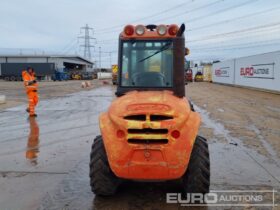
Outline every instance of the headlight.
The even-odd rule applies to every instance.
[[[164,25],[159,25],[157,28],[157,30],[158,34],[162,36],[166,34],[167,32],[167,27]]]
[[[142,35],[145,33],[145,26],[141,25],[137,25],[135,29],[136,34],[141,36]]]

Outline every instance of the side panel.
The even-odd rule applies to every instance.
[[[213,82],[227,84],[234,84],[234,60],[228,60],[230,61],[225,61],[217,63],[214,63],[212,67],[212,76]]]
[[[275,53],[270,53],[259,55],[247,57],[236,59],[236,67],[235,71],[236,85],[252,87],[276,91],[280,91],[280,52],[273,52]]]

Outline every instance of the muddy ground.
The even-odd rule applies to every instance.
[[[242,88],[206,83],[201,85],[193,83],[186,87],[188,97],[198,106],[202,109],[206,111],[211,119],[215,119],[215,122],[221,123],[231,136],[239,139],[247,146],[266,156],[273,158],[280,159],[280,95]],[[216,130],[203,128],[200,131],[210,139],[213,134],[211,132]],[[215,135],[217,141],[222,142],[226,141],[223,135]]]
[[[105,198],[96,196],[90,192],[88,173],[88,166],[90,149],[94,136],[99,134],[98,121],[98,116],[100,112],[106,111],[114,97],[115,88],[109,85],[97,85],[91,90],[80,91],[80,83],[74,84],[65,82],[68,87],[64,87],[63,83],[58,83],[65,92],[61,91],[56,92],[59,88],[52,85],[47,85],[45,94],[53,94],[54,98],[42,99],[37,109],[39,117],[34,120],[29,120],[25,112],[25,99],[19,99],[22,104],[5,109],[0,110],[0,209],[120,209],[186,209],[179,204],[166,204],[166,192],[178,192],[179,186],[172,182],[164,183],[148,183],[128,182],[121,186],[116,196]],[[207,138],[209,143],[211,166],[211,190],[276,190],[280,191],[280,146],[280,95],[239,88],[207,83],[193,83],[186,86],[187,94],[194,104],[196,111],[201,114],[203,122],[199,133]],[[17,101],[17,95],[22,96],[20,85],[18,89],[5,87],[0,83],[0,94],[5,94]],[[209,205],[208,207],[192,208],[188,207],[188,209],[272,209],[271,205],[267,207],[235,207],[231,206],[213,207]],[[280,203],[279,194],[275,193],[275,203]],[[266,193],[268,201],[272,202],[271,193]],[[70,89],[72,94],[63,95]],[[40,88],[43,96],[44,88]]]
[[[85,81],[78,80],[74,81],[70,80],[72,81],[55,81],[57,82],[49,81],[39,82],[39,95],[41,100],[46,99],[63,96],[72,93],[82,91],[81,84],[81,83]],[[4,104],[0,104],[0,110],[3,109],[20,105],[27,102],[27,99],[24,86],[23,87],[23,82],[8,82],[1,80],[0,81],[0,95],[5,95],[6,97],[6,103]],[[93,85],[89,88],[86,90],[95,88],[97,86],[102,84],[102,81],[94,80],[89,81]]]

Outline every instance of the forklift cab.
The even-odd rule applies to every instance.
[[[184,57],[186,52],[188,52],[185,48],[185,41],[183,34],[185,28],[184,23],[180,28],[176,25],[149,25],[147,26],[139,25],[135,27],[131,25],[126,26],[124,30],[120,35],[119,40],[119,66],[118,85],[116,95],[120,96],[132,90],[144,91],[153,90],[171,90],[176,96],[181,97],[185,96],[184,81]]]

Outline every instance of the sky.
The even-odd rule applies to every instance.
[[[174,0],[170,1],[152,0],[68,0],[1,0],[0,15],[0,54],[42,54],[79,54],[83,56],[82,41],[76,37],[82,36],[81,28],[87,24],[94,29],[90,35],[95,38],[92,42],[92,60],[96,61],[99,67],[99,48],[101,52],[101,67],[107,67],[117,62],[118,35],[126,24],[177,24],[186,23],[186,44],[191,53],[188,59],[205,61],[222,60],[256,54],[280,50],[280,0]]]

